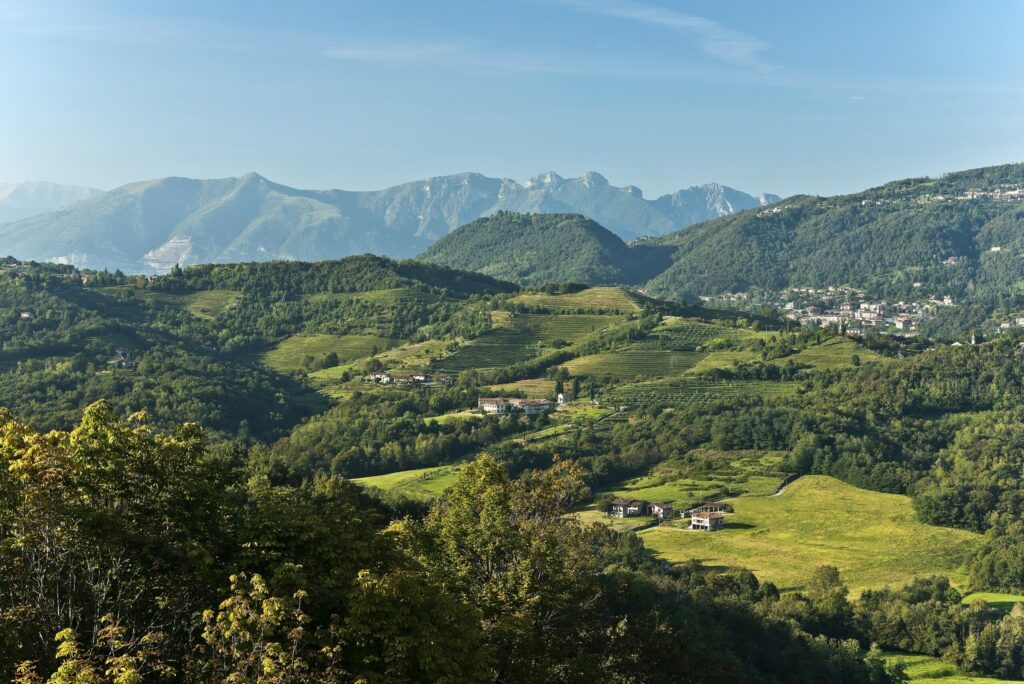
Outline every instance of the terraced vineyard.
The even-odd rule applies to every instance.
[[[681,351],[692,351],[715,339],[733,339],[756,336],[758,334],[748,330],[733,328],[676,318],[669,318],[654,330],[649,339],[637,343],[632,347]]]
[[[625,350],[592,355],[578,358],[563,364],[572,375],[627,379],[664,377],[683,373],[691,368],[704,358],[705,354],[698,352],[682,352],[653,349],[637,349],[632,347]]]
[[[796,393],[799,383],[792,382],[779,382],[744,380],[716,380],[697,377],[684,377],[624,385],[611,389],[601,397],[603,402],[619,405],[634,406],[679,406],[689,403],[704,403],[732,397],[749,396],[785,396]]]
[[[616,287],[593,287],[581,292],[566,294],[531,293],[518,296],[510,301],[515,304],[543,307],[553,312],[581,312],[590,311],[628,313],[641,309],[635,295]]]
[[[506,395],[514,392],[523,394],[527,398],[550,398],[554,396],[555,385],[555,381],[547,379],[539,379],[528,379],[502,385],[493,385],[487,388],[487,392],[496,395]]]
[[[578,343],[608,327],[624,320],[622,316],[614,315],[580,314],[566,315],[508,314],[496,318],[494,327],[491,332],[468,342],[450,355],[434,363],[433,368],[454,372],[471,369],[503,367],[532,358],[545,350],[545,346],[557,341],[563,341],[572,344]]]

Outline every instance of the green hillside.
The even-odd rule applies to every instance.
[[[592,284],[613,284],[642,283],[668,265],[666,249],[629,248],[618,236],[591,220],[579,214],[525,214],[499,212],[460,227],[432,245],[419,257],[425,261],[460,269],[480,272],[501,279],[526,284],[549,282],[578,282]]]
[[[828,477],[808,476],[791,483],[780,496],[742,497],[730,500],[736,512],[727,516],[725,529],[719,533],[705,534],[664,526],[644,533],[645,544],[673,562],[696,558],[713,565],[728,565],[748,567],[761,578],[788,589],[804,587],[814,569],[823,564],[836,565],[853,592],[885,586],[899,586],[918,576],[941,574],[964,580],[962,567],[980,541],[978,535],[963,531],[924,525],[916,520],[910,498],[860,489]]]
[[[743,291],[752,288],[780,289],[789,286],[848,285],[865,289],[879,297],[910,298],[931,292],[958,298],[1010,291],[1024,275],[1018,256],[1024,249],[1024,203],[999,194],[1024,183],[1024,165],[1018,164],[953,173],[937,179],[923,178],[898,181],[857,194],[831,197],[794,197],[767,208],[753,210],[703,223],[655,240],[650,244],[674,248],[672,265],[649,282],[648,287],[654,293],[674,296]],[[951,257],[958,257],[956,265],[943,263]]]

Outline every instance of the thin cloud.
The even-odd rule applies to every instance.
[[[551,4],[563,6],[584,13],[617,18],[670,30],[694,38],[700,49],[709,56],[719,61],[739,66],[765,71],[775,69],[761,57],[767,46],[763,41],[751,35],[728,28],[713,20],[634,0],[546,0]]]
[[[324,57],[346,61],[374,63],[393,66],[450,68],[471,73],[488,74],[535,74],[613,76],[636,77],[636,70],[620,64],[612,64],[560,55],[542,55],[507,52],[474,44],[441,43],[377,44],[369,45],[351,45],[325,50],[321,53]]]

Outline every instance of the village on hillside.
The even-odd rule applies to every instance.
[[[871,332],[884,333],[888,332],[906,336],[916,335],[921,325],[935,316],[938,308],[956,306],[952,296],[931,294],[919,301],[890,301],[870,299],[864,290],[841,286],[817,287],[793,287],[778,291],[738,292],[700,298],[708,307],[745,308],[764,306],[774,308],[785,318],[806,327],[837,327],[852,335],[861,335]]]

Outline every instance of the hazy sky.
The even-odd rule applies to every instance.
[[[551,169],[567,176],[597,169],[618,185],[635,184],[649,196],[715,180],[751,192],[828,194],[859,189],[891,179],[1024,160],[1024,2],[862,1],[536,0],[339,0],[328,2],[189,1],[159,2],[58,2],[0,0],[0,181],[47,180],[109,188],[131,181],[168,175],[222,177],[254,170],[284,184],[312,188],[376,189],[409,180],[470,170],[522,180]]]

